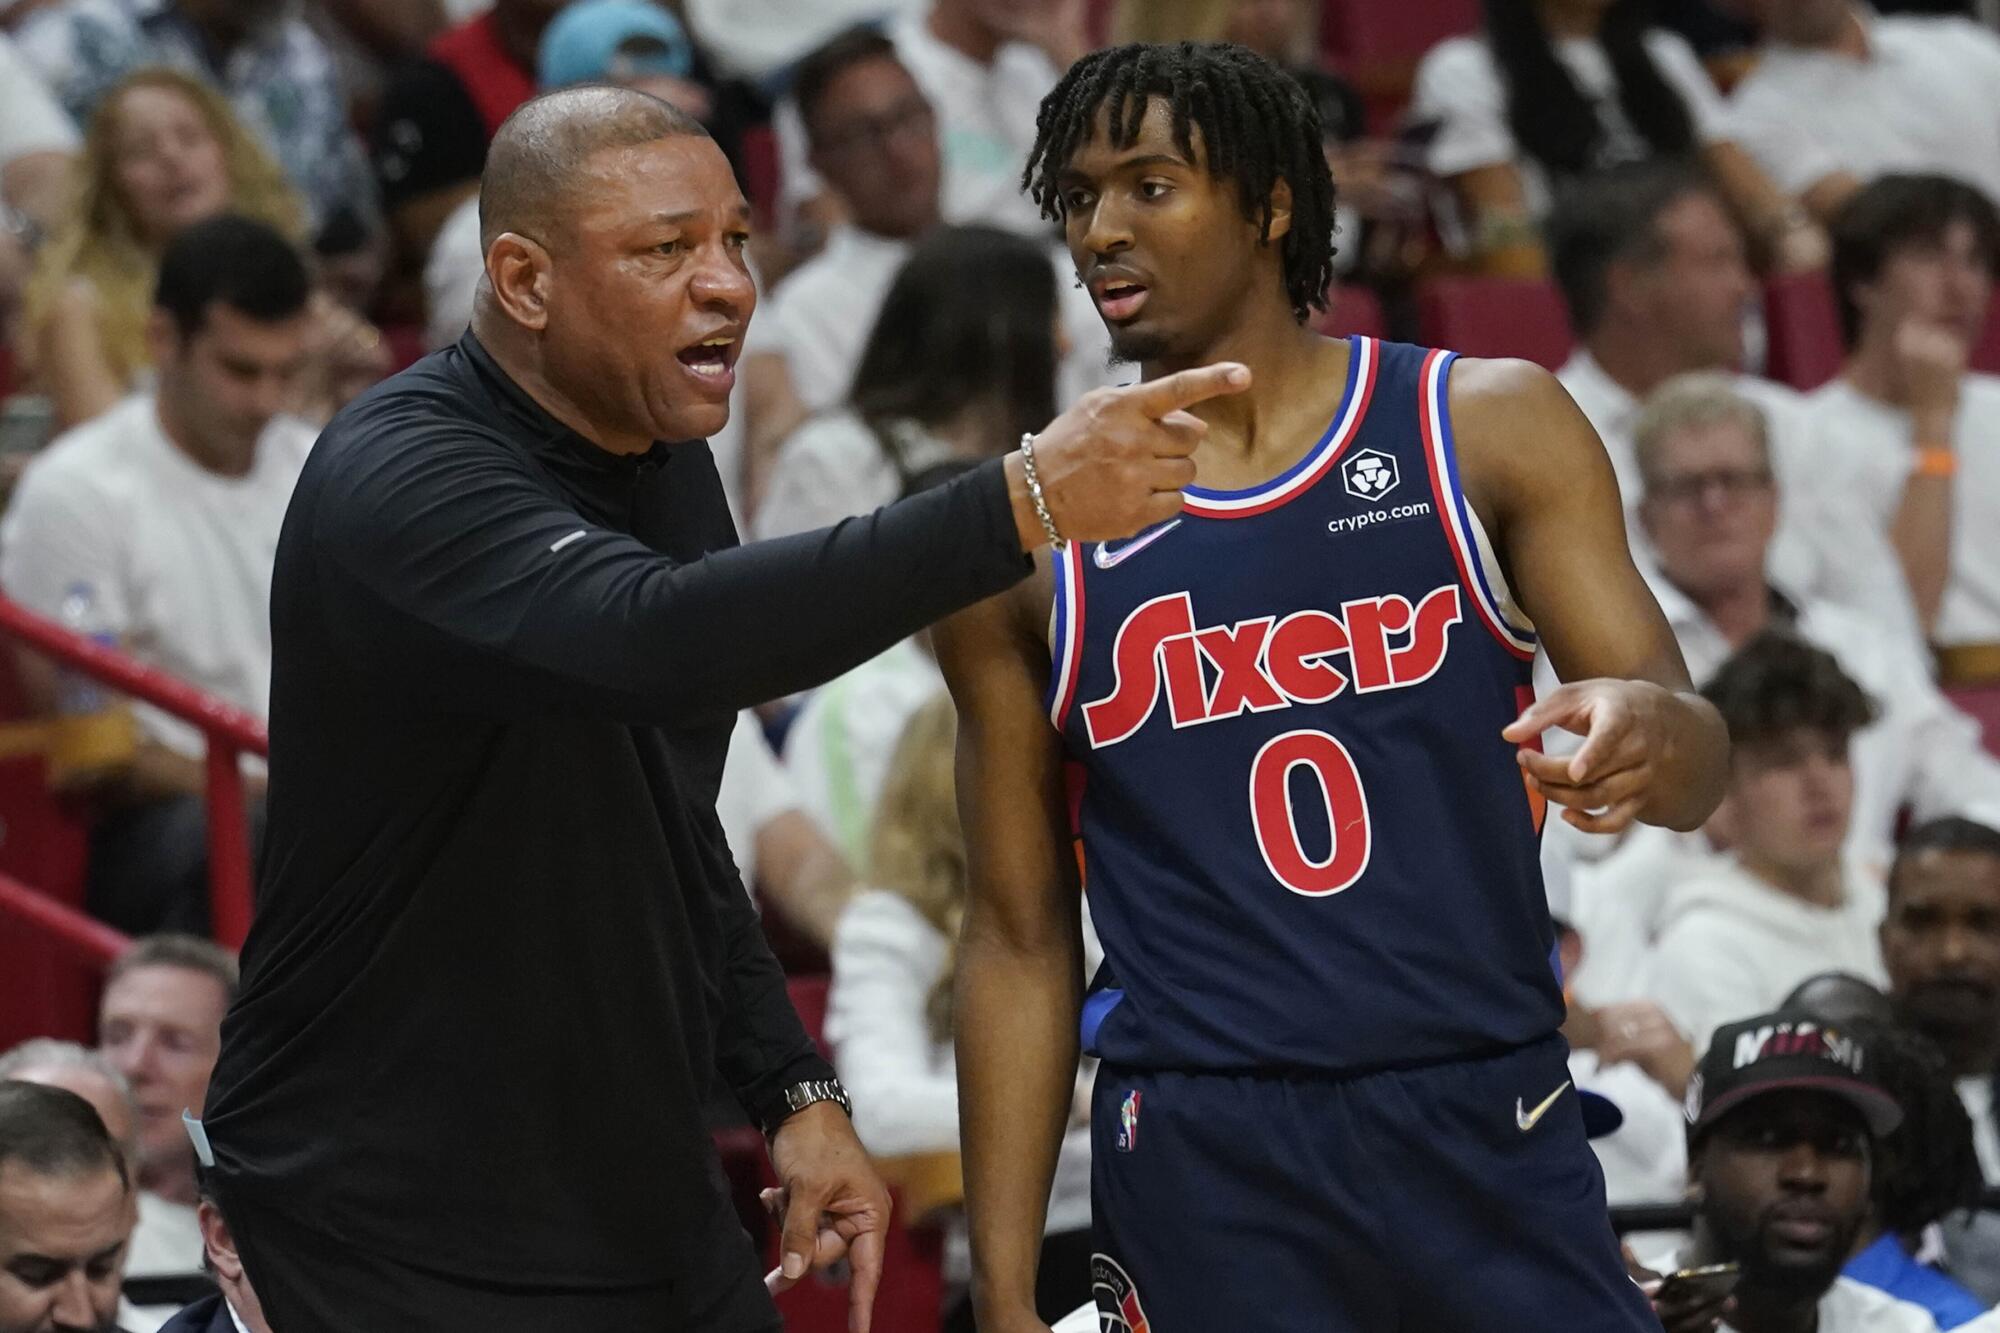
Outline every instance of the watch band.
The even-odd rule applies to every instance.
[[[765,1127],[767,1136],[774,1134],[785,1119],[813,1104],[832,1100],[851,1119],[853,1115],[851,1101],[843,1085],[836,1079],[801,1080],[788,1086],[783,1092],[783,1107]]]

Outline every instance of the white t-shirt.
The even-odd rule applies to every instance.
[[[911,715],[945,689],[942,674],[930,654],[914,640],[905,640],[810,694],[787,732],[784,761],[801,807],[857,869],[869,865],[869,830],[889,765]]]
[[[781,282],[752,327],[758,330],[757,350],[783,354],[793,387],[803,405],[812,412],[823,412],[845,401],[878,313],[914,242],[878,236],[847,224],[832,229],[824,249]],[[1105,365],[1110,341],[1088,293],[1078,288],[1068,253],[1051,243],[1050,258],[1056,274],[1058,314],[1072,349],[1061,365],[1058,380],[1058,409],[1092,388],[1119,381]]]
[[[685,0],[684,13],[699,46],[725,74],[757,80],[782,70],[849,26],[893,15],[921,13],[929,9],[929,0]]]
[[[1769,886],[1732,860],[1719,858],[1708,872],[1670,891],[1651,970],[1650,995],[1699,1049],[1704,1049],[1717,1026],[1774,1009],[1801,982],[1824,971],[1845,971],[1886,989],[1887,981],[1876,933],[1887,903],[1883,885],[1854,873],[1846,877],[1844,901],[1838,907],[1819,907]]]
[[[426,301],[425,343],[428,350],[436,350],[456,341],[467,329],[472,314],[476,290],[483,273],[484,253],[480,245],[479,200],[476,194],[455,208],[437,233],[423,269],[423,284]]]
[[[1986,1075],[1957,1079],[1955,1087],[1972,1125],[1974,1144],[1984,1179],[1989,1183],[2000,1182],[2000,1127],[1996,1127],[1992,1077]]]
[[[1623,1122],[1615,1132],[1590,1140],[1604,1174],[1607,1202],[1613,1206],[1659,1202],[1681,1198],[1686,1188],[1686,1130],[1680,1102],[1634,1063],[1602,1065],[1595,1050],[1572,1051],[1568,1063],[1575,1087],[1607,1096],[1623,1114]]]
[[[287,505],[315,436],[312,427],[286,416],[272,420],[259,443],[253,469],[243,477],[223,477],[200,466],[163,434],[151,394],[138,394],[59,437],[29,465],[0,524],[0,588],[31,609],[54,618],[73,585],[90,585],[101,628],[117,635],[128,653],[261,718],[267,715],[271,671],[269,606],[276,545]],[[135,715],[152,739],[189,757],[199,758],[206,748],[196,728],[141,705]]]
[[[753,887],[757,872],[757,834],[767,823],[799,805],[791,781],[771,748],[754,713],[746,710],[737,715],[716,801],[716,813],[746,889]]]
[[[1543,166],[1522,154],[1508,123],[1506,84],[1484,36],[1468,35],[1446,39],[1431,49],[1418,66],[1410,116],[1413,121],[1436,120],[1442,124],[1428,151],[1429,166],[1437,175],[1449,178],[1482,167],[1514,163],[1521,168],[1528,205],[1534,217],[1545,215],[1552,201],[1550,183]],[[1574,37],[1557,40],[1554,49],[1587,99],[1593,103],[1604,132],[1599,166],[1651,157],[1651,147],[1630,123],[1617,96],[1616,76],[1605,48],[1593,39]],[[1734,138],[1722,100],[1686,39],[1662,28],[1647,31],[1644,43],[1665,80],[1686,102],[1696,141],[1704,145]]]
[[[44,152],[74,152],[80,147],[80,137],[74,124],[7,35],[0,33],[0,166],[27,155]]]
[[[1860,60],[1832,51],[1771,44],[1733,92],[1730,105],[1740,140],[1784,191],[1797,194],[1831,173],[1848,172],[1865,181],[1890,172],[1943,172],[1971,181],[1990,198],[2000,199],[2000,113],[1993,98],[2000,85],[2000,35],[1966,19],[1911,16],[1876,17],[1863,14],[1870,54]]]
[[[1974,373],[1965,376],[1953,437],[1959,468],[1953,483],[1953,525],[1948,579],[1933,638],[1944,645],[2000,642],[2000,440],[2000,377]],[[1854,497],[1882,534],[1889,532],[1916,456],[1908,413],[1864,394],[1839,377],[1809,395],[1815,452],[1813,464],[1827,484]]]
[[[868,513],[899,498],[905,481],[875,432],[850,410],[838,409],[808,421],[787,438],[774,465],[767,492],[756,514],[756,536],[765,539],[829,526],[846,517]],[[890,427],[902,451],[903,467],[913,474],[958,456],[953,447],[911,423],[892,423]]]
[[[1843,1276],[1838,1278],[1819,1303],[1817,1333],[1937,1333],[1937,1322],[1928,1310]],[[1991,1333],[2000,1323],[2000,1318],[1990,1314],[1958,1327],[1964,1333]],[[1732,1325],[1720,1324],[1719,1333],[1733,1333]]]

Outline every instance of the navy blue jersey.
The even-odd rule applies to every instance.
[[[1086,890],[1107,958],[1083,1012],[1086,1048],[1124,1066],[1191,1069],[1290,1069],[1346,1073],[1492,1054],[1551,1034],[1564,1017],[1539,866],[1540,811],[1501,732],[1529,700],[1534,635],[1509,595],[1459,488],[1445,390],[1452,354],[1355,337],[1343,400],[1321,439],[1285,474],[1245,492],[1189,488],[1183,515],[1120,544],[1072,545],[1058,561],[1050,711],[1064,741]]]

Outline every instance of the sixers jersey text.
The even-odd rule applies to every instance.
[[[1189,489],[1183,515],[1123,543],[1070,547],[1058,561],[1051,715],[1064,739],[1087,892],[1107,960],[1084,1006],[1084,1044],[1112,1063],[1136,1067],[1356,1072],[1457,1059],[1519,1047],[1557,1030],[1564,1008],[1549,962],[1553,939],[1539,871],[1540,812],[1501,733],[1527,701],[1535,636],[1511,601],[1459,488],[1445,390],[1452,354],[1354,337],[1343,400],[1323,438],[1286,474],[1246,492]]]

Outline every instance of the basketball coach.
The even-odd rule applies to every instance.
[[[271,1323],[285,1333],[764,1333],[780,1323],[721,1176],[701,1110],[720,1079],[764,1126],[783,1193],[785,1275],[850,1258],[854,1329],[867,1329],[889,1201],[852,1133],[839,1086],[798,1023],[718,826],[712,803],[735,711],[828,680],[936,619],[1023,579],[1043,543],[1127,537],[1177,511],[1201,425],[1179,408],[1247,385],[1248,371],[1226,364],[1091,396],[1017,451],[942,487],[826,531],[739,548],[704,436],[720,428],[755,293],[743,255],[748,211],[722,154],[695,121],[636,92],[585,86],[531,100],[498,131],[481,184],[485,275],[468,335],[355,401],[327,427],[303,472],[282,533],[274,579],[270,789],[258,909],[206,1110],[213,1183]]]

